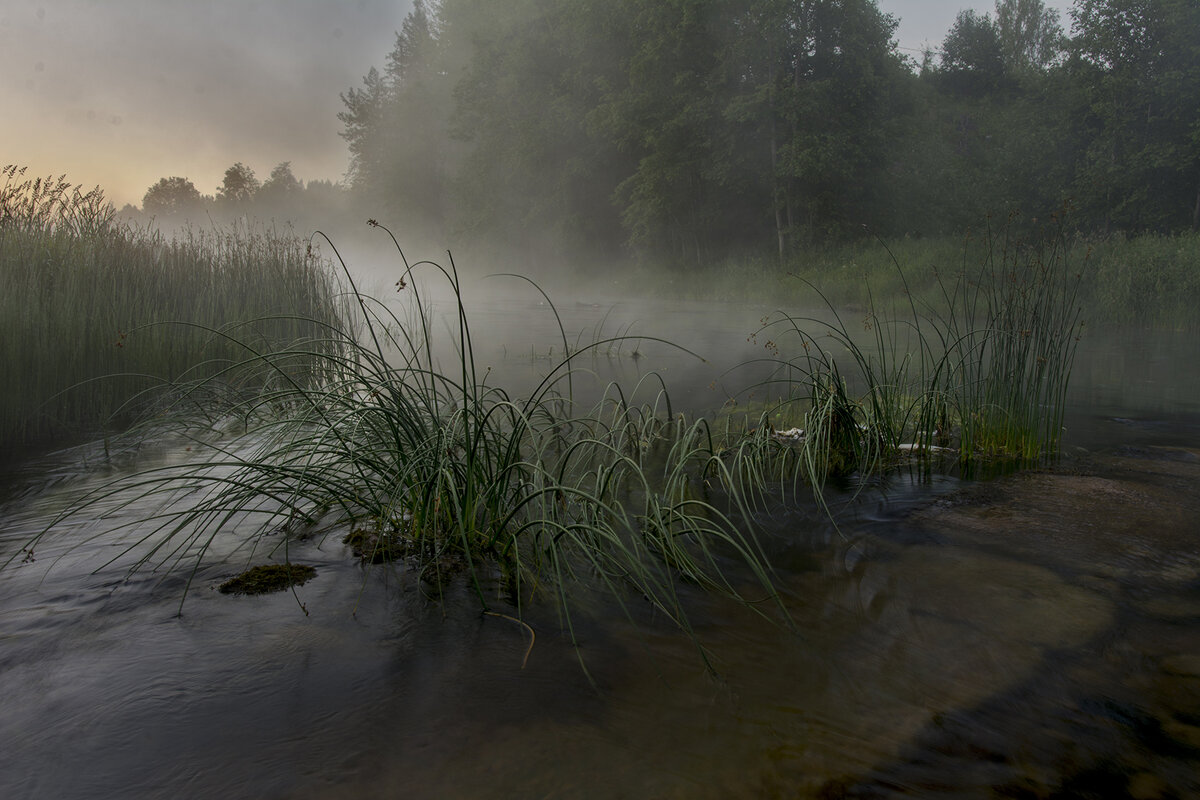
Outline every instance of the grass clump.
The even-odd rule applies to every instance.
[[[285,564],[256,566],[222,583],[219,587],[219,591],[226,594],[255,595],[284,591],[293,587],[302,585],[317,574],[313,566],[287,563]]]
[[[1084,243],[1091,250],[1094,278],[1089,297],[1101,318],[1118,325],[1167,327],[1189,329],[1200,328],[1200,304],[1195,301],[1200,295],[1200,231],[1170,236],[1111,237]]]
[[[573,631],[572,598],[577,587],[599,588],[632,614],[633,598],[688,631],[683,586],[698,586],[782,611],[764,555],[743,521],[751,516],[737,489],[737,476],[716,454],[706,423],[675,416],[660,380],[652,402],[636,406],[613,384],[596,405],[579,414],[572,392],[576,361],[619,343],[619,336],[572,348],[560,323],[563,356],[532,391],[519,397],[492,383],[491,369],[477,369],[462,284],[454,263],[409,262],[396,245],[403,267],[397,285],[400,308],[357,292],[348,270],[349,293],[342,318],[323,325],[324,336],[314,345],[263,354],[246,345],[245,362],[262,365],[276,373],[252,397],[208,393],[212,379],[198,381],[180,397],[178,432],[190,438],[196,460],[146,470],[87,495],[63,517],[94,513],[108,505],[162,498],[162,509],[141,522],[150,530],[123,553],[135,568],[197,568],[225,530],[236,527],[247,548],[280,546],[276,533],[324,536],[334,530],[367,562],[401,559],[437,587],[456,572],[465,575],[485,611],[497,603],[521,607],[539,597],[555,598],[567,628]],[[452,291],[450,337],[436,341],[426,282],[439,283]],[[193,398],[227,403],[207,416],[240,419],[239,433],[214,436],[190,411]],[[295,380],[289,365],[297,356],[317,361],[314,380]],[[726,493],[716,502],[706,486]]]
[[[249,549],[286,547],[290,538],[336,535],[364,562],[396,561],[437,588],[464,575],[484,610],[553,598],[570,632],[577,589],[601,590],[631,616],[641,603],[691,634],[686,598],[691,586],[716,592],[787,619],[766,557],[755,536],[754,516],[778,501],[780,484],[813,488],[820,503],[830,477],[869,476],[913,457],[927,464],[951,450],[965,467],[999,458],[1031,460],[1054,454],[1060,439],[1063,401],[1079,329],[1078,278],[1055,235],[1029,241],[1002,234],[991,241],[985,261],[939,280],[940,304],[905,296],[906,314],[887,313],[872,301],[863,319],[866,337],[853,331],[831,302],[825,319],[782,314],[761,331],[772,349],[770,391],[784,400],[741,411],[758,411],[757,425],[739,425],[739,412],[692,420],[675,413],[662,379],[652,374],[631,391],[611,383],[597,403],[579,412],[572,387],[583,357],[622,345],[621,335],[571,347],[560,321],[561,359],[547,363],[545,377],[527,394],[513,395],[477,366],[463,288],[455,263],[409,262],[396,244],[402,267],[393,304],[361,294],[346,270],[348,291],[334,320],[314,320],[322,335],[284,350],[267,350],[228,334],[244,355],[225,372],[251,366],[268,375],[249,392],[213,391],[223,377],[199,378],[177,391],[177,431],[191,441],[195,459],[148,469],[90,493],[54,522],[161,498],[161,509],[140,521],[136,540],[119,555],[136,567],[197,569],[210,551],[223,551],[231,534]],[[449,338],[436,340],[428,285],[449,288]],[[203,423],[237,419],[236,431],[217,434]]]
[[[790,449],[802,475],[819,488],[830,476],[868,475],[917,457],[928,463],[953,452],[960,468],[969,469],[1000,459],[1029,464],[1058,453],[1065,400],[1076,345],[1082,330],[1079,290],[1082,271],[1071,267],[1061,225],[1054,224],[1030,239],[1003,232],[989,239],[983,262],[937,278],[939,299],[924,301],[905,293],[897,308],[884,309],[872,299],[862,319],[863,334],[852,331],[843,312],[826,299],[828,319],[782,314],[759,331],[772,342],[779,371],[771,384],[788,397],[781,405],[803,409],[803,434]],[[800,347],[798,356],[781,356],[778,349],[792,341]],[[904,283],[906,275],[896,260],[897,279]]]
[[[6,449],[90,438],[122,428],[160,403],[162,393],[178,383],[221,374],[227,384],[260,380],[262,371],[254,367],[236,374],[228,368],[245,359],[244,343],[266,352],[323,335],[323,326],[334,317],[338,289],[326,262],[313,254],[303,240],[247,226],[189,232],[170,240],[157,233],[120,224],[98,188],[86,193],[63,178],[24,178],[24,170],[11,165],[0,170],[0,284],[0,353],[10,381],[0,396],[0,442]]]

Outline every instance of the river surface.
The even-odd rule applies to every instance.
[[[220,582],[268,555],[240,550],[236,524],[221,533],[179,611],[188,571],[138,571],[108,561],[147,530],[133,522],[145,508],[108,507],[108,523],[131,522],[105,535],[86,519],[50,533],[23,564],[20,550],[74,492],[129,470],[188,458],[183,445],[152,447],[136,457],[108,459],[96,448],[75,449],[22,465],[8,476],[0,529],[0,558],[19,557],[0,577],[0,798],[871,797],[1187,797],[1200,795],[1200,407],[1199,343],[1184,334],[1089,331],[1081,345],[1071,389],[1063,460],[1053,468],[978,481],[897,473],[856,498],[836,497],[838,529],[809,504],[790,503],[763,520],[763,539],[794,626],[788,628],[735,604],[697,593],[687,599],[710,670],[692,640],[643,609],[628,617],[581,595],[574,644],[549,603],[523,610],[535,638],[513,620],[484,614],[463,582],[451,582],[438,599],[399,566],[365,568],[338,537],[292,543],[290,559],[316,566],[318,576],[292,593],[245,598],[216,592]],[[668,336],[709,360],[650,343],[627,342],[578,361],[600,386],[613,377],[628,385],[657,370],[681,406],[713,409],[752,379],[726,368],[763,354],[764,342],[750,337],[769,308],[617,304],[583,297],[562,308],[573,347],[612,333]],[[540,300],[482,300],[474,314],[480,366],[532,380],[562,355],[556,324]]]

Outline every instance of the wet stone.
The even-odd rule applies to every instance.
[[[1157,800],[1166,796],[1170,789],[1167,783],[1158,776],[1149,772],[1139,772],[1130,778],[1128,786],[1129,797],[1133,800]]]
[[[1163,732],[1177,742],[1186,746],[1191,749],[1200,751],[1200,726],[1193,725],[1172,719],[1163,722]]]
[[[1200,677],[1200,653],[1185,653],[1169,656],[1163,659],[1162,666],[1164,671],[1173,675],[1192,677]]]
[[[999,552],[1087,579],[1115,580],[1132,589],[1153,594],[1185,592],[1200,584],[1200,554],[1194,546],[1194,521],[1200,513],[1200,463],[1194,458],[1178,458],[1173,451],[1170,459],[1154,460],[1127,457],[1097,457],[1089,466],[1096,475],[1047,471],[1019,474],[969,487],[914,514],[912,520],[920,526],[943,531],[961,544]],[[1187,616],[1180,607],[1161,607],[1175,616]]]
[[[1160,595],[1136,603],[1136,607],[1144,614],[1166,620],[1188,620],[1200,617],[1200,602],[1193,598],[1171,595]]]

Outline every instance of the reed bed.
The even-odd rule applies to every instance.
[[[487,611],[498,604],[520,608],[537,597],[555,597],[567,630],[573,630],[571,594],[576,586],[598,587],[623,606],[636,601],[690,632],[681,587],[700,586],[757,606],[762,602],[781,610],[765,557],[744,521],[750,517],[735,472],[721,456],[705,423],[675,415],[661,380],[651,386],[655,400],[635,406],[615,383],[584,413],[577,413],[571,389],[577,361],[621,345],[621,335],[571,347],[560,322],[563,356],[527,396],[513,396],[475,364],[472,334],[457,267],[425,261],[410,264],[396,244],[403,267],[397,284],[400,307],[360,294],[346,269],[349,290],[343,316],[335,322],[313,321],[324,329],[320,345],[263,353],[246,344],[245,365],[265,366],[276,374],[252,397],[210,393],[211,378],[195,380],[176,391],[181,414],[173,419],[173,433],[187,438],[195,456],[185,464],[150,468],[90,493],[47,528],[127,502],[162,501],[161,509],[139,523],[149,532],[115,557],[135,568],[198,570],[221,531],[236,526],[248,552],[283,546],[294,535],[341,538],[367,561],[401,560],[433,590],[462,573]],[[449,342],[435,341],[433,317],[425,285],[449,286],[454,299]],[[318,362],[315,381],[293,379],[293,361]],[[192,399],[208,405],[217,431],[198,426]]]
[[[985,260],[939,280],[941,303],[918,300],[910,292],[888,310],[871,301],[858,334],[830,301],[825,319],[781,314],[762,329],[776,371],[767,388],[785,399],[763,407],[755,425],[739,425],[732,415],[692,419],[676,413],[663,380],[651,374],[631,390],[611,383],[597,403],[579,411],[572,386],[586,357],[622,349],[626,335],[570,343],[560,320],[561,358],[547,363],[544,379],[518,397],[476,364],[470,321],[455,263],[409,262],[393,236],[400,265],[396,303],[361,294],[332,242],[320,237],[342,268],[346,291],[320,308],[337,312],[301,320],[316,333],[285,347],[266,347],[252,328],[218,329],[187,325],[240,352],[209,371],[186,372],[172,383],[170,413],[153,421],[153,431],[183,437],[191,450],[187,461],[146,469],[87,493],[16,554],[32,557],[49,531],[72,520],[96,519],[93,536],[105,536],[108,508],[155,507],[135,524],[138,535],[112,558],[131,568],[190,572],[189,587],[210,553],[228,554],[231,535],[248,563],[264,550],[284,557],[294,537],[335,537],[368,562],[398,561],[435,594],[449,580],[466,579],[488,613],[551,597],[573,637],[576,590],[599,588],[634,619],[640,605],[694,635],[687,613],[687,586],[718,592],[776,619],[788,619],[754,523],[757,514],[811,491],[822,505],[830,477],[868,478],[913,458],[927,467],[951,454],[963,468],[1004,458],[1024,463],[1052,456],[1059,445],[1063,401],[1080,326],[1079,273],[1071,268],[1059,233],[1024,240],[1004,232],[990,240]],[[436,336],[429,289],[448,287],[452,307],[446,340]],[[530,283],[556,316],[550,297]],[[639,343],[671,343],[638,334]],[[799,421],[782,431],[779,420]]]
[[[843,244],[815,245],[793,255],[782,269],[775,259],[750,257],[733,259],[682,277],[668,273],[623,275],[623,282],[632,291],[698,299],[733,299],[754,303],[789,304],[793,309],[812,302],[811,284],[820,286],[823,297],[843,313],[861,313],[879,299],[909,295],[922,306],[942,304],[945,280],[963,270],[963,264],[977,265],[990,259],[994,238],[986,227],[957,235],[905,236],[882,247],[874,238]],[[1086,317],[1103,325],[1195,330],[1200,324],[1200,233],[1127,236],[1117,233],[1105,236],[1083,235],[1064,229],[1061,243],[1064,258],[1083,272],[1078,295]],[[1011,238],[1037,238],[1037,225],[1029,221],[1016,231],[1004,224]],[[903,275],[895,269],[896,261],[904,266]]]
[[[1058,454],[1066,391],[1082,326],[1080,291],[1083,269],[1072,265],[1062,228],[1053,224],[1033,237],[1019,237],[1006,230],[988,238],[984,257],[979,264],[964,263],[955,274],[937,276],[938,299],[920,301],[907,289],[887,308],[872,298],[862,318],[862,333],[851,329],[844,313],[825,297],[828,319],[780,314],[757,334],[769,340],[779,372],[769,383],[804,420],[791,439],[800,475],[819,490],[830,476],[868,476],[915,459],[925,464],[952,458],[961,470],[970,471],[999,460],[1028,465]],[[905,286],[906,276],[898,260],[893,261],[898,280]],[[780,348],[795,347],[793,355]]]
[[[239,325],[236,337],[268,350],[322,333],[318,322],[332,318],[338,290],[329,267],[298,238],[248,226],[191,231],[173,239],[120,224],[99,189],[86,192],[62,178],[25,178],[24,171],[11,165],[3,168],[4,183],[0,190],[0,280],[7,289],[0,296],[0,348],[10,382],[0,396],[0,442],[9,448],[90,438],[120,429],[158,403],[159,392],[187,375],[214,375],[244,358],[244,349],[230,341],[231,326]]]

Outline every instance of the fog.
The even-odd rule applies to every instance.
[[[213,194],[226,167],[241,160],[264,175],[277,163],[289,160],[300,179],[341,181],[349,162],[336,115],[343,108],[338,94],[358,84],[371,66],[381,67],[412,4],[404,0],[355,0],[343,3],[298,3],[270,0],[197,4],[177,1],[20,0],[0,8],[0,62],[7,78],[0,86],[0,106],[5,109],[4,161],[27,166],[36,174],[66,174],[77,183],[102,186],[114,204],[140,206],[144,192],[159,178],[176,175],[190,179],[203,194]],[[988,10],[987,4],[942,0],[882,0],[880,9],[900,19],[896,37],[902,51],[917,57],[926,44],[937,47],[961,7]],[[1046,5],[1066,11],[1067,0],[1054,0]]]
[[[512,271],[533,277],[563,306],[733,298],[764,305],[819,301],[802,280],[861,307],[863,279],[886,285],[892,270],[881,242],[895,246],[905,267],[919,274],[967,257],[955,243],[981,229],[1028,239],[1053,219],[1059,236],[1174,235],[1200,226],[1195,147],[1196,97],[1170,75],[1192,63],[1194,10],[1162,0],[1146,19],[1123,17],[1101,0],[1007,0],[965,8],[951,0],[773,4],[697,3],[695,15],[664,4],[546,4],[360,0],[351,4],[75,2],[11,5],[0,15],[0,50],[7,75],[5,161],[102,189],[128,222],[174,234],[193,228],[233,225],[305,236],[386,295],[404,261],[388,235],[364,223],[376,219],[393,233],[408,260],[433,259],[472,278]],[[1171,316],[1164,299],[1187,295],[1165,288],[1161,297],[1133,300],[1120,264],[1100,275],[1094,295],[1107,298],[1103,314]],[[1139,57],[1122,42],[1155,41]],[[466,292],[494,300],[495,282]]]
[[[0,286],[0,596],[0,797],[881,797],[925,789],[963,796],[1193,796],[1200,771],[1200,563],[1194,533],[1200,500],[1200,5],[1193,0],[771,0],[359,0],[347,3],[17,0],[0,8]],[[257,598],[227,592],[239,571],[283,580]]]

